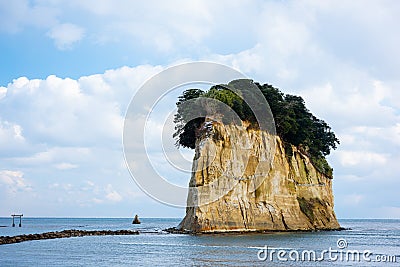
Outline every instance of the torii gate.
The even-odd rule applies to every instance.
[[[19,222],[19,227],[23,226],[22,225],[22,218],[23,214],[14,214],[10,215],[12,216],[12,227],[15,227],[14,219],[15,217],[19,217],[20,221]]]

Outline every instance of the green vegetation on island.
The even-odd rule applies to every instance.
[[[283,93],[279,89],[267,84],[254,83],[260,91],[269,104],[275,124],[276,130],[276,134],[281,137],[284,143],[287,155],[291,156],[292,152],[291,145],[298,147],[302,152],[310,157],[315,167],[320,171],[330,177],[332,177],[332,169],[328,164],[325,157],[330,154],[331,149],[335,149],[339,142],[331,128],[326,122],[316,117],[306,108],[305,103],[302,97]],[[209,113],[220,113],[225,114],[221,119],[224,124],[235,123],[235,117],[230,115],[231,113],[220,112],[221,107],[213,105],[213,101],[205,101],[205,98],[214,99],[220,101],[233,110],[240,120],[248,122],[252,128],[258,128],[258,123],[252,110],[240,94],[247,91],[243,90],[239,92],[234,90],[228,85],[216,85],[211,87],[207,92],[199,89],[188,89],[178,98],[177,107],[178,111],[174,119],[176,126],[174,136],[177,146],[181,146],[194,149],[200,126],[202,126],[207,116],[214,115]],[[256,87],[252,86],[249,90],[254,90]]]

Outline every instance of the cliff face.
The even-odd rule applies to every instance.
[[[289,159],[285,154],[284,147],[279,137],[257,130],[248,130],[245,126],[225,125],[214,122],[206,122],[203,128],[201,137],[197,139],[190,184],[193,189],[189,191],[188,204],[185,217],[178,227],[178,229],[196,232],[286,230],[340,229],[333,208],[332,180],[315,169],[309,158],[293,146],[293,155]]]

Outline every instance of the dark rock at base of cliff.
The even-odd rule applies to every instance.
[[[173,227],[165,229],[162,231],[167,232],[171,234],[193,234],[193,232],[188,230],[181,230],[175,227]]]
[[[244,231],[240,230],[234,231],[235,230],[223,231],[208,231],[210,232],[199,231],[199,232],[187,230],[182,230],[175,227],[171,227],[173,228],[169,228],[162,230],[164,231],[171,234],[180,234],[201,235],[214,235],[212,234],[219,235],[232,235],[253,234],[268,234],[284,232],[311,232],[332,231],[338,231],[351,230],[351,228],[348,228],[340,227],[336,229],[324,229],[320,230],[316,229],[304,230],[254,230]]]

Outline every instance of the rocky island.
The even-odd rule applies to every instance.
[[[269,103],[276,127],[276,132],[263,130],[255,123],[254,116],[243,108],[242,92],[233,90],[236,80],[225,86],[215,86],[206,92],[196,89],[186,90],[177,103],[179,113],[175,116],[177,144],[195,149],[190,186],[189,194],[186,215],[176,230],[193,233],[282,231],[334,230],[341,229],[334,212],[334,198],[332,192],[332,170],[324,158],[339,142],[330,128],[324,121],[318,119],[307,110],[301,97],[283,94],[278,89],[266,84],[261,85],[246,79],[245,84],[249,83],[258,88]],[[186,116],[188,108],[183,103],[204,96],[222,101],[233,109],[241,120],[226,120],[215,105],[211,115],[209,109],[193,120]]]

